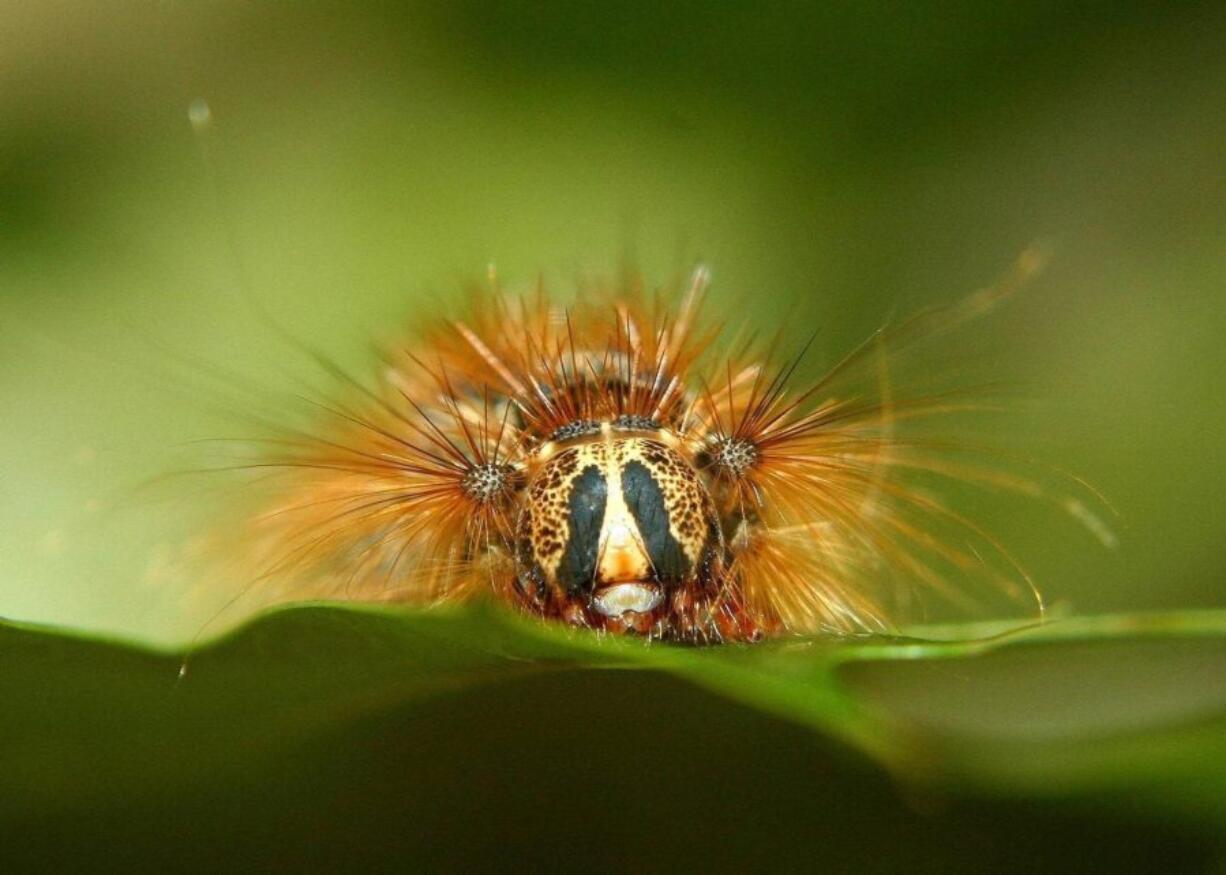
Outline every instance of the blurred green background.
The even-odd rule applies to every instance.
[[[1226,9],[1219,3],[845,3],[243,2],[0,2],[0,618],[49,622],[166,644],[192,639],[235,593],[191,573],[198,538],[235,483],[186,473],[225,460],[207,439],[249,435],[241,416],[325,384],[266,318],[359,373],[369,373],[372,345],[455,303],[459,288],[494,262],[508,282],[545,274],[555,288],[617,266],[625,252],[660,283],[702,259],[713,269],[713,296],[765,333],[786,319],[791,344],[818,330],[812,374],[891,316],[956,299],[995,280],[1032,240],[1052,245],[1051,267],[1005,309],[938,344],[916,368],[953,357],[967,383],[999,379],[1019,398],[1012,411],[976,422],[992,443],[1085,477],[1119,510],[1114,551],[1041,502],[962,495],[1028,566],[1057,612],[1095,613],[1226,606],[1223,571],[1226,406],[1217,379],[1226,369]],[[9,869],[296,868],[583,865],[592,871],[715,867],[869,872],[1224,871],[1226,613],[1048,626],[1013,647],[798,644],[691,651],[594,640],[495,613],[392,613],[308,608],[272,616],[198,652],[184,675],[181,658],[0,622],[0,858]]]
[[[993,281],[1031,240],[1051,241],[1057,257],[1025,295],[973,330],[981,372],[1022,385],[1029,402],[988,424],[998,442],[1084,476],[1118,508],[1119,549],[1107,551],[1066,519],[1030,502],[992,503],[981,511],[1037,577],[1050,602],[1079,613],[1223,605],[1224,401],[1226,302],[1226,12],[1220,4],[986,3],[354,3],[57,2],[0,4],[0,616],[76,625],[165,642],[189,638],[229,595],[194,592],[181,561],[197,525],[182,499],[215,489],[202,479],[144,487],[147,478],[201,465],[201,438],[241,436],[228,410],[299,386],[310,366],[257,315],[262,307],[305,341],[360,370],[371,343],[443,306],[491,261],[508,280],[545,274],[561,288],[579,273],[609,270],[630,250],[649,276],[663,280],[700,258],[712,266],[716,298],[750,301],[746,319],[768,331],[787,313],[799,337],[820,326],[815,366],[848,348],[889,315],[952,299]],[[211,379],[205,362],[225,367],[259,390],[251,397]]]

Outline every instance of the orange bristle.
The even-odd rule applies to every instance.
[[[876,334],[803,390],[792,388],[803,354],[772,368],[745,341],[724,361],[713,354],[718,327],[698,316],[709,277],[699,269],[687,284],[648,301],[639,277],[595,287],[568,309],[552,302],[539,281],[526,296],[511,295],[492,276],[463,319],[437,325],[386,354],[378,388],[354,390],[347,405],[319,405],[321,419],[310,431],[284,431],[252,467],[278,472],[274,494],[248,524],[243,542],[262,583],[273,593],[429,603],[492,594],[529,612],[596,629],[692,641],[748,640],[779,632],[866,633],[896,628],[897,606],[911,589],[932,591],[953,602],[968,601],[966,582],[974,577],[1016,597],[1033,586],[1000,542],[931,489],[943,479],[1043,497],[1041,486],[963,445],[914,432],[910,424],[977,408],[973,391],[903,392],[893,385],[886,365],[889,355],[985,311],[1020,281],[1016,271],[1002,286]],[[641,580],[598,580],[606,537],[630,548],[610,569],[649,566]],[[529,501],[553,501],[555,511],[539,510],[525,529]]]

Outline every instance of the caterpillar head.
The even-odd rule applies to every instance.
[[[724,541],[715,505],[701,476],[680,450],[668,446],[663,433],[616,428],[611,422],[567,440],[549,442],[538,452],[543,462],[529,485],[517,525],[517,572],[521,597],[546,612],[558,614],[575,623],[600,628],[669,634],[680,631],[676,626],[692,623],[695,605],[709,601],[719,590],[723,571]]]

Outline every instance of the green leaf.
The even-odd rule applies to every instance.
[[[642,865],[645,846],[672,854],[653,859],[802,863],[819,850],[861,868],[1003,867],[1005,860],[1051,868],[1076,861],[1040,837],[1064,829],[1075,846],[1119,845],[1123,869],[1157,859],[1208,865],[1226,816],[1226,612],[1074,619],[1003,632],[998,626],[930,629],[924,638],[794,641],[698,649],[605,638],[531,621],[490,607],[424,612],[332,605],[305,605],[273,612],[190,653],[160,651],[21,624],[0,625],[0,814],[17,861],[39,862],[104,844],[182,867],[185,853],[204,868],[227,861],[322,864],[321,842],[350,848],[332,862],[383,862],[393,848],[421,862],[464,864],[501,859],[499,847],[547,862],[553,847],[575,855],[598,848],[610,867]]]

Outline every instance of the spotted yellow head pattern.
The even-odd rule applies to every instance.
[[[710,588],[720,573],[724,543],[714,503],[697,471],[657,436],[628,434],[607,421],[592,433],[576,437],[559,447],[552,441],[544,449],[545,460],[529,486],[517,526],[517,580],[526,597],[538,604],[567,604],[563,611],[592,613],[615,619],[632,612],[640,625],[649,625],[674,594],[686,588],[698,594]]]

